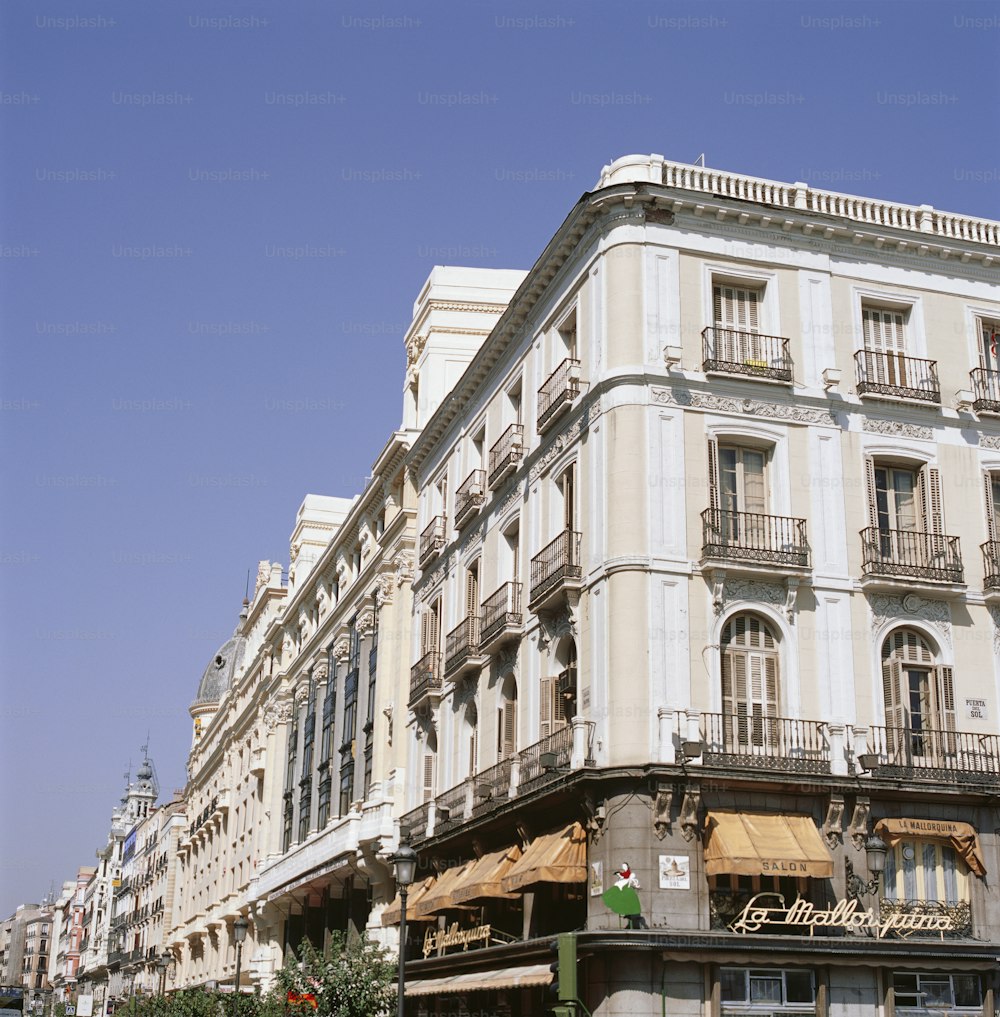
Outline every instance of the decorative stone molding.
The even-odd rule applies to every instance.
[[[798,580],[794,577],[790,578],[786,584],[770,583],[727,578],[725,570],[714,570],[712,574],[713,605],[716,615],[721,614],[729,604],[736,602],[762,603],[779,608],[789,618],[793,615],[798,589]]]
[[[686,789],[681,806],[679,818],[683,837],[686,841],[690,841],[698,834],[699,824],[698,812],[700,807],[700,790]]]
[[[730,413],[741,416],[759,416],[810,424],[821,424],[839,426],[836,414],[830,411],[811,409],[806,407],[765,402],[749,398],[738,399],[709,394],[682,388],[666,388],[650,387],[650,397],[654,403]]]
[[[523,484],[519,481],[514,486],[510,492],[506,495],[500,504],[498,511],[501,516],[505,515],[512,507],[523,500],[524,494]]]
[[[866,797],[859,797],[856,802],[848,830],[856,850],[863,850],[868,836],[868,826],[870,814],[870,800]]]
[[[384,573],[378,577],[378,604],[380,608],[392,602],[394,593],[396,588],[396,580],[394,575],[388,573]]]
[[[271,565],[270,561],[266,560],[260,560],[258,564],[258,571],[255,583],[254,598],[261,589],[267,587],[270,579]]]
[[[350,649],[350,643],[348,638],[344,637],[340,637],[335,642],[333,646],[333,655],[338,664],[344,663],[348,657]]]
[[[495,669],[496,677],[500,678],[509,673],[517,675],[518,667],[518,653],[516,649],[504,651],[496,655],[493,661],[493,665]]]
[[[926,426],[913,424],[900,421],[868,417],[864,417],[862,423],[863,430],[876,434],[925,440],[931,440],[933,436],[933,428]]]
[[[1000,436],[996,435],[980,435],[979,440],[980,447],[996,450],[1000,450]]]
[[[868,596],[869,605],[873,616],[873,627],[878,628],[888,621],[906,622],[907,618],[917,618],[931,625],[940,636],[942,643],[950,649],[952,645],[952,625],[949,605],[945,601],[927,600],[914,594],[909,594],[904,597],[872,594]]]
[[[995,655],[1000,657],[1000,609],[996,606],[990,605],[989,612],[994,625],[993,636],[993,646]]]
[[[309,698],[309,680],[303,677],[297,685],[295,689],[294,700],[296,706],[301,707],[305,705]]]
[[[356,622],[356,628],[358,633],[361,638],[367,637],[374,630],[375,620],[375,613],[373,607],[367,606],[359,612]]]
[[[407,583],[412,583],[414,575],[414,561],[412,553],[408,552],[400,552],[394,557],[392,562],[396,575],[396,586],[401,587]]]
[[[293,713],[292,701],[273,699],[265,706],[263,721],[267,731],[273,731],[279,724],[286,723],[291,720]]]
[[[563,453],[565,449],[575,443],[581,435],[600,414],[601,410],[599,402],[594,401],[566,427],[556,435],[552,440],[541,452],[536,460],[532,463],[529,473],[529,483],[533,483],[546,472],[550,464]]]

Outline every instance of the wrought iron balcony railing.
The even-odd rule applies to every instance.
[[[425,653],[411,669],[410,692],[409,706],[415,707],[428,697],[434,695],[440,695],[442,682],[441,675],[441,655],[439,651],[433,650]]]
[[[934,779],[959,780],[966,782],[1000,784],[1000,735],[930,728],[873,726],[870,730],[869,749],[878,759],[875,775],[891,776],[896,771],[904,770],[915,779],[922,776]]]
[[[980,546],[983,557],[984,573],[984,589],[991,590],[1000,590],[1000,541],[987,541]]]
[[[581,558],[581,533],[575,531],[565,530],[531,560],[530,583],[530,606],[537,604],[540,599],[557,592],[569,581],[579,581],[582,575]]]
[[[516,469],[523,457],[523,433],[524,429],[522,424],[511,424],[492,447],[489,453],[489,487],[494,488],[510,473]]]
[[[703,765],[720,765],[764,770],[827,774],[831,772],[830,750],[822,722],[768,716],[743,709],[735,713],[702,713],[702,736],[705,741]]]
[[[854,357],[857,369],[857,391],[859,395],[869,394],[937,404],[941,401],[936,361],[914,358],[898,352],[888,352],[869,350],[861,350],[856,352]]]
[[[573,744],[573,728],[568,724],[558,728],[551,734],[518,753],[521,767],[518,787],[518,791],[531,790],[533,786],[537,787],[558,770],[568,768],[571,760]],[[547,753],[554,755],[554,765],[542,766],[542,756]]]
[[[580,363],[579,359],[567,358],[560,364],[539,389],[537,405],[537,430],[540,435],[551,425],[564,410],[568,409],[579,393]]]
[[[973,394],[973,409],[978,413],[1000,413],[1000,372],[989,370],[985,368],[977,368],[970,372]]]
[[[735,512],[709,508],[702,512],[703,532],[703,557],[769,565],[785,565],[807,568],[810,562],[806,534],[806,521],[802,519],[757,513]]]
[[[457,627],[447,634],[445,652],[445,674],[450,676],[459,671],[472,660],[477,660],[480,638],[480,620],[478,616],[472,615],[463,620]]]
[[[446,542],[446,518],[443,514],[435,517],[420,535],[419,550],[419,563],[421,567],[434,557],[444,546]]]
[[[703,371],[752,377],[759,377],[788,383],[792,382],[792,363],[789,350],[790,339],[717,326],[705,328],[702,333],[703,343]]]
[[[473,816],[477,816],[495,806],[498,801],[509,797],[511,779],[512,759],[509,757],[476,774],[473,779]]]
[[[522,584],[513,582],[509,582],[504,584],[484,601],[481,606],[480,646],[484,651],[497,645],[509,636],[513,637],[521,632],[523,625],[523,616],[521,608],[521,598]]]
[[[861,532],[863,547],[863,575],[867,577],[907,578],[960,584],[964,582],[964,572],[958,537],[918,531],[898,530],[885,530],[869,526]]]
[[[455,525],[459,530],[467,522],[473,518],[485,500],[485,472],[480,469],[472,472],[457,490],[455,496]]]

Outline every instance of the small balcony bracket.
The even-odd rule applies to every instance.
[[[858,797],[853,811],[848,830],[854,844],[855,850],[863,850],[868,836],[868,827],[870,815],[870,799],[866,797]]]
[[[786,619],[790,621],[794,621],[794,616],[799,585],[799,581],[797,577],[789,577],[786,581],[786,599],[783,608],[783,612]]]
[[[721,615],[725,604],[725,582],[726,574],[725,570],[720,569],[716,569],[711,572],[712,594],[712,604],[715,615]]]
[[[831,795],[826,817],[822,829],[827,843],[831,850],[843,842],[843,819],[845,808],[843,795]]]
[[[698,814],[700,806],[700,791],[687,788],[685,792],[680,811],[680,825],[684,839],[689,842],[697,836],[699,824]]]
[[[653,827],[655,835],[659,840],[663,840],[671,828],[671,810],[674,793],[673,786],[657,782],[653,814]]]

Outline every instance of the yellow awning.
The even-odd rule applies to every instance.
[[[437,877],[432,875],[410,887],[407,898],[407,920],[421,920],[414,912],[415,904],[425,897],[433,885]],[[381,919],[383,927],[400,924],[401,918],[401,899],[398,891],[396,896],[383,912]],[[433,920],[429,916],[427,920]]]
[[[441,911],[456,907],[451,895],[460,877],[466,873],[475,863],[470,861],[461,865],[452,867],[448,869],[438,877],[434,884],[414,907],[414,914],[417,918],[431,916]]]
[[[470,972],[458,975],[423,979],[406,979],[405,996],[424,996],[440,994],[449,994],[492,989],[506,989],[527,986],[548,984],[552,979],[553,975],[547,963],[517,968],[478,972]]]
[[[537,837],[500,882],[504,892],[514,892],[539,882],[550,882],[572,884],[585,883],[587,879],[587,840],[585,831],[580,823],[573,823],[562,831]]]
[[[521,848],[515,845],[506,849],[486,854],[476,861],[460,880],[452,892],[452,897],[455,903],[470,902],[487,898],[517,899],[518,894],[504,891],[501,884],[503,877],[507,875],[512,867],[522,856]]]
[[[705,870],[707,874],[759,875],[828,878],[833,875],[833,859],[814,822],[810,816],[713,811],[706,816]]]
[[[964,822],[906,818],[885,818],[876,823],[875,831],[890,848],[903,839],[922,839],[946,844],[952,847],[976,875],[983,877],[986,873],[985,863],[977,832],[972,825]]]

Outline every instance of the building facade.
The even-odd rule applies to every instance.
[[[413,1013],[546,1013],[552,936],[573,933],[578,997],[592,1014],[925,1015],[936,1009],[993,1017],[1000,941],[998,806],[1000,799],[1000,562],[996,508],[1000,498],[999,223],[639,156],[617,160],[570,212],[447,397],[424,422],[405,459],[417,489],[417,550],[406,723],[406,831],[424,865],[412,898],[408,1004]]]

